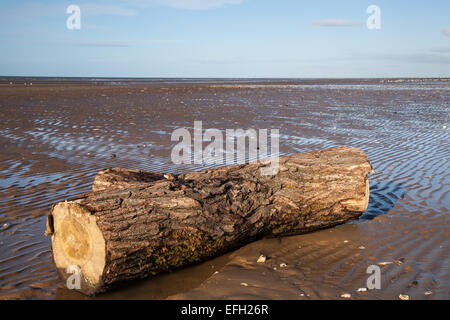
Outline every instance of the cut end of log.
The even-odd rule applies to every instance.
[[[82,283],[89,284],[82,287],[94,289],[101,282],[101,278],[105,267],[106,247],[104,238],[96,222],[96,217],[83,207],[76,202],[60,202],[54,206],[47,222],[47,233],[52,231],[52,250],[55,263],[61,276],[66,279],[72,275],[72,272],[67,272],[68,268],[73,269],[73,265],[79,268]]]

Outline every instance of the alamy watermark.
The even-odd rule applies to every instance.
[[[67,267],[66,272],[68,274],[72,274],[67,278],[66,283],[66,287],[71,290],[80,290],[81,288],[81,270],[79,266],[75,265],[69,265],[71,266]]]
[[[366,25],[369,30],[377,30],[381,29],[381,10],[379,6],[375,5],[370,5],[366,10],[367,14],[370,14],[366,22]]]
[[[256,129],[225,129],[225,144],[223,132],[217,129],[207,129],[203,134],[202,121],[194,121],[193,142],[191,133],[185,128],[176,129],[171,136],[171,141],[180,141],[173,148],[171,154],[171,159],[174,164],[193,164],[206,165],[210,164],[221,165],[225,164],[229,165],[245,163],[247,154],[249,160],[261,160],[263,165],[261,168],[261,174],[266,175],[274,175],[278,173],[279,161],[279,129],[270,129],[270,153],[268,153],[268,129]],[[203,142],[209,143],[203,150]],[[248,153],[247,150],[247,139],[248,141]]]
[[[66,13],[70,15],[67,19],[66,22],[66,27],[70,30],[80,30],[81,28],[81,8],[77,5],[69,5],[66,10]]]
[[[377,265],[371,265],[367,268],[366,273],[370,275],[366,282],[367,289],[372,290],[372,289],[376,289],[380,290],[381,288],[381,268]]]

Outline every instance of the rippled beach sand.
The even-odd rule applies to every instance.
[[[449,220],[450,147],[449,124],[450,79],[370,80],[274,80],[172,81],[166,80],[136,81],[65,81],[46,79],[12,79],[0,79],[0,299],[22,298],[45,299],[89,299],[67,288],[57,277],[52,260],[50,239],[44,236],[46,214],[52,204],[89,191],[97,171],[109,167],[123,167],[173,173],[205,169],[201,166],[174,166],[170,160],[172,131],[182,126],[192,131],[195,120],[203,120],[203,128],[234,129],[280,129],[280,154],[290,154],[338,146],[360,147],[367,154],[375,170],[370,177],[371,193],[369,208],[359,221],[314,233],[277,239],[263,239],[207,262],[134,283],[128,287],[97,297],[101,299],[179,299],[340,299],[342,294],[349,293],[352,299],[398,299],[399,294],[407,294],[412,299],[450,299],[450,236]],[[381,290],[356,291],[366,285],[368,265],[381,265]],[[269,257],[264,264],[256,262],[261,253]]]

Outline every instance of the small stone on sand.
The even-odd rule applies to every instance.
[[[431,291],[427,291],[423,293],[425,294],[424,295],[428,296],[433,294],[433,292]]]
[[[409,300],[410,299],[408,295],[404,294],[399,294],[399,299],[402,300]]]
[[[349,293],[344,293],[343,295],[342,293],[340,297],[343,298],[347,299],[351,298],[351,294]]]
[[[287,264],[285,263],[281,263],[280,266],[282,268],[287,267]]]
[[[367,290],[367,288],[360,288],[356,291],[359,292],[366,292]]]
[[[247,287],[249,285],[247,283],[243,282],[241,282],[241,286],[243,286]]]
[[[266,259],[266,256],[265,256],[261,254],[257,260],[257,263],[265,263]]]

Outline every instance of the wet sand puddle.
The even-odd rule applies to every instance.
[[[289,154],[343,145],[363,148],[376,171],[371,177],[371,196],[368,210],[359,221],[319,232],[279,239],[263,239],[223,256],[204,263],[135,283],[130,286],[98,297],[102,298],[216,298],[283,299],[340,298],[341,294],[348,293],[354,298],[397,299],[400,293],[409,295],[411,299],[450,298],[449,205],[449,136],[448,131],[450,83],[425,80],[406,84],[375,80],[351,83],[321,80],[317,84],[243,83],[164,84],[116,86],[56,85],[25,87],[0,87],[0,267],[0,298],[86,298],[65,288],[55,273],[50,250],[50,239],[44,237],[45,216],[52,204],[88,191],[97,171],[108,167],[121,167],[170,172],[204,169],[208,167],[195,165],[175,166],[170,162],[171,134],[176,128],[185,127],[192,132],[195,120],[203,120],[203,128],[234,129],[280,129],[280,154]],[[378,263],[382,267],[382,289],[357,292],[358,288],[366,287],[366,267]],[[261,253],[269,257],[264,264],[256,262]]]

